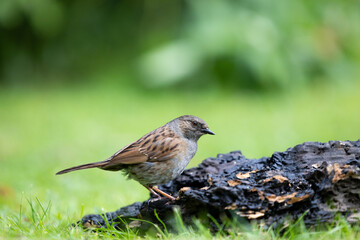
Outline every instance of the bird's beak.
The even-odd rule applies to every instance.
[[[206,129],[202,129],[202,132],[206,134],[214,135],[216,134],[209,129],[210,128],[204,128]]]

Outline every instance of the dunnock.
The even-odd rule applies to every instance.
[[[93,168],[99,168],[104,170],[115,171],[124,170],[125,174],[130,178],[136,180],[156,196],[159,197],[158,193],[174,201],[173,197],[157,188],[156,185],[166,183],[172,180],[181,174],[184,170],[197,151],[197,142],[200,137],[205,134],[215,135],[209,128],[205,121],[197,117],[189,115],[185,115],[175,119],[145,135],[138,140],[128,145],[117,152],[112,156],[104,161],[86,164],[66,169],[56,173],[57,175],[67,173],[72,171]]]

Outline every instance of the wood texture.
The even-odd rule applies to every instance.
[[[159,189],[178,197],[177,201],[170,201],[166,199],[138,202],[102,216],[98,215],[87,215],[80,222],[86,227],[106,227],[106,221],[118,228],[124,228],[123,221],[130,223],[130,226],[145,230],[152,226],[144,222],[132,220],[136,218],[159,223],[154,214],[155,209],[159,216],[170,228],[174,208],[179,209],[185,223],[190,225],[194,216],[206,220],[206,215],[210,214],[220,223],[227,219],[245,219],[249,221],[262,221],[266,226],[281,224],[289,218],[296,219],[304,214],[304,220],[307,225],[311,225],[333,221],[336,214],[342,214],[350,223],[359,222],[360,200],[360,140],[357,141],[332,141],[328,143],[306,142],[291,148],[283,152],[275,152],[272,156],[258,159],[248,159],[239,151],[223,154],[205,160],[197,167],[186,170],[183,174],[168,184],[160,185]]]

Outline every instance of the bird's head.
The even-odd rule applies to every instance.
[[[206,134],[215,135],[215,133],[210,130],[209,127],[205,121],[195,116],[189,115],[184,115],[174,120],[178,122],[178,123],[180,131],[182,132],[183,136],[189,139],[195,140],[197,141],[201,136]]]

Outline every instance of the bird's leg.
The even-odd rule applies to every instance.
[[[168,194],[164,192],[157,188],[157,186],[153,186],[152,189],[154,191],[155,191],[160,194],[168,198],[173,201],[175,200],[175,198]]]
[[[156,198],[161,198],[161,196],[157,193],[150,187],[149,186],[145,186],[152,194],[156,196]]]

